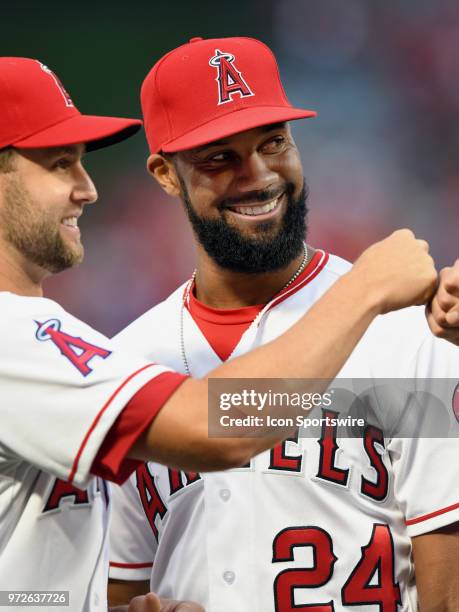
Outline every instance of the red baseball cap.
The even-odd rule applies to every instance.
[[[238,37],[234,38],[211,39],[193,38],[190,42],[171,51],[155,64],[143,82],[141,93],[141,101],[147,138],[151,152],[172,152],[190,149],[239,132],[268,124],[316,116],[314,111],[295,108],[288,101],[281,82],[275,57],[267,46],[255,39]]]
[[[93,150],[107,146],[126,139],[140,129],[141,120],[82,115],[75,106],[58,77],[46,66],[37,60],[33,59],[13,57],[0,57],[0,148],[11,146],[25,148],[55,147],[81,143],[87,143],[87,150]]]

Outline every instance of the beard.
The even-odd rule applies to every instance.
[[[13,175],[9,178],[4,191],[4,204],[0,211],[0,226],[4,239],[26,258],[30,262],[37,265],[51,273],[56,273],[81,263],[84,256],[84,249],[81,243],[69,246],[62,237],[59,230],[60,222],[51,211],[42,211],[33,201],[26,189],[18,178]]]
[[[236,272],[255,274],[283,269],[303,252],[303,245],[307,232],[307,205],[308,189],[305,181],[298,197],[294,197],[294,185],[289,182],[284,190],[287,198],[287,206],[282,220],[277,230],[274,221],[261,221],[256,227],[256,236],[248,236],[222,218],[211,219],[198,215],[190,199],[184,180],[179,176],[182,192],[183,203],[197,240],[207,253],[220,267]],[[280,194],[278,189],[276,193],[265,191],[258,191],[256,201],[266,202]],[[220,210],[225,208],[220,204]]]

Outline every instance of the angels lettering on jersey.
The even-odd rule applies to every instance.
[[[164,520],[168,511],[167,504],[169,499],[174,497],[176,493],[202,480],[199,474],[182,472],[169,468],[167,492],[157,486],[155,476],[150,470],[148,464],[143,464],[137,468],[135,475],[136,487],[149,525],[157,541],[159,523]],[[385,445],[383,431],[373,426],[367,426],[364,432],[362,441],[363,449],[374,475],[374,479],[367,479],[362,473],[360,481],[359,493],[370,500],[381,502],[387,497],[389,482],[388,472],[378,448],[384,449]],[[314,478],[346,488],[349,486],[349,475],[350,469],[337,466],[337,453],[341,450],[337,438],[337,425],[326,425],[325,419],[334,417],[338,414],[329,410],[322,410],[324,421],[321,438],[316,442],[320,447],[320,455]],[[297,435],[271,449],[269,464],[265,473],[304,474],[306,457],[303,452],[292,452],[292,446],[299,448]],[[252,471],[251,462],[237,471]]]
[[[45,500],[43,507],[42,514],[45,515],[51,512],[60,511],[71,506],[75,508],[92,506],[96,497],[102,496],[105,507],[108,508],[110,500],[109,492],[107,484],[102,478],[96,477],[91,482],[89,486],[85,489],[80,489],[68,482],[60,479],[56,479],[50,488]]]

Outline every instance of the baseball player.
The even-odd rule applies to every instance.
[[[151,459],[185,469],[204,470],[238,466],[283,437],[277,430],[263,438],[229,439],[224,443],[207,437],[207,379],[194,380],[156,363],[118,351],[107,338],[67,313],[60,305],[42,296],[43,278],[79,263],[84,255],[77,222],[86,205],[96,201],[97,192],[81,161],[84,150],[90,151],[124,139],[138,130],[140,121],[81,115],[57,76],[49,68],[34,59],[0,58],[0,318],[3,351],[0,355],[0,590],[11,605],[34,601],[47,608],[63,602],[54,591],[70,591],[70,604],[55,607],[79,612],[106,609],[108,558],[105,544],[111,494],[105,479],[121,483],[142,460]],[[367,250],[360,262],[324,299],[318,307],[285,336],[254,354],[215,369],[215,376],[272,376],[280,372],[287,376],[329,377],[335,374],[376,314],[429,299],[436,281],[436,273],[425,242],[415,240],[409,231],[401,231]],[[400,272],[392,279],[385,268],[397,249],[402,250]],[[358,307],[335,315],[326,339],[317,326],[330,327],[329,320],[339,305],[356,301]],[[135,601],[135,609],[155,610],[154,596]],[[188,605],[166,602],[164,610],[186,610]],[[314,336],[315,350],[309,355],[301,349]],[[331,357],[332,335],[341,347]],[[187,403],[187,415],[181,409]]]
[[[237,469],[213,474],[184,473],[151,462],[138,468],[125,485],[116,492],[111,542],[111,595],[119,601],[150,586],[161,595],[194,599],[211,612],[367,611],[459,610],[459,579],[458,572],[459,470],[457,440],[388,437],[380,427],[366,428],[359,438],[340,438],[334,426],[327,426],[317,439],[293,437]],[[143,82],[141,98],[150,153],[148,170],[168,194],[180,197],[192,226],[197,246],[198,265],[190,280],[118,335],[114,344],[160,360],[180,372],[201,376],[213,368],[266,343],[288,330],[349,268],[348,262],[304,243],[306,199],[302,166],[287,121],[314,114],[291,108],[284,93],[273,54],[261,42],[249,38],[194,39],[160,59]],[[346,378],[457,378],[459,355],[457,348],[430,335],[422,309],[411,308],[375,320],[339,374]],[[304,351],[314,351],[313,339],[304,345]],[[386,408],[371,402],[377,414]]]

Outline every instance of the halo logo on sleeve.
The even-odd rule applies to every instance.
[[[44,72],[52,77],[60,91],[64,99],[65,103],[67,107],[73,107],[74,105],[70,96],[63,85],[59,78],[53,73],[49,67],[42,63],[38,62],[41,68]]]
[[[455,389],[453,394],[452,403],[453,412],[455,416],[457,421],[459,422],[459,384],[458,384]]]
[[[50,341],[55,344],[63,356],[67,358],[80,372],[84,377],[91,373],[93,369],[89,365],[90,360],[97,356],[103,359],[107,358],[112,352],[86,341],[81,338],[70,335],[61,330],[61,322],[57,319],[51,319],[43,323],[35,321],[38,326],[36,333],[36,338],[40,341]]]
[[[215,55],[209,61],[209,65],[217,69],[217,75],[216,80],[218,84],[219,98],[218,105],[233,101],[233,95],[237,94],[241,97],[255,96],[250,89],[243,77],[234,64],[235,56],[230,53],[222,52],[216,48]]]

